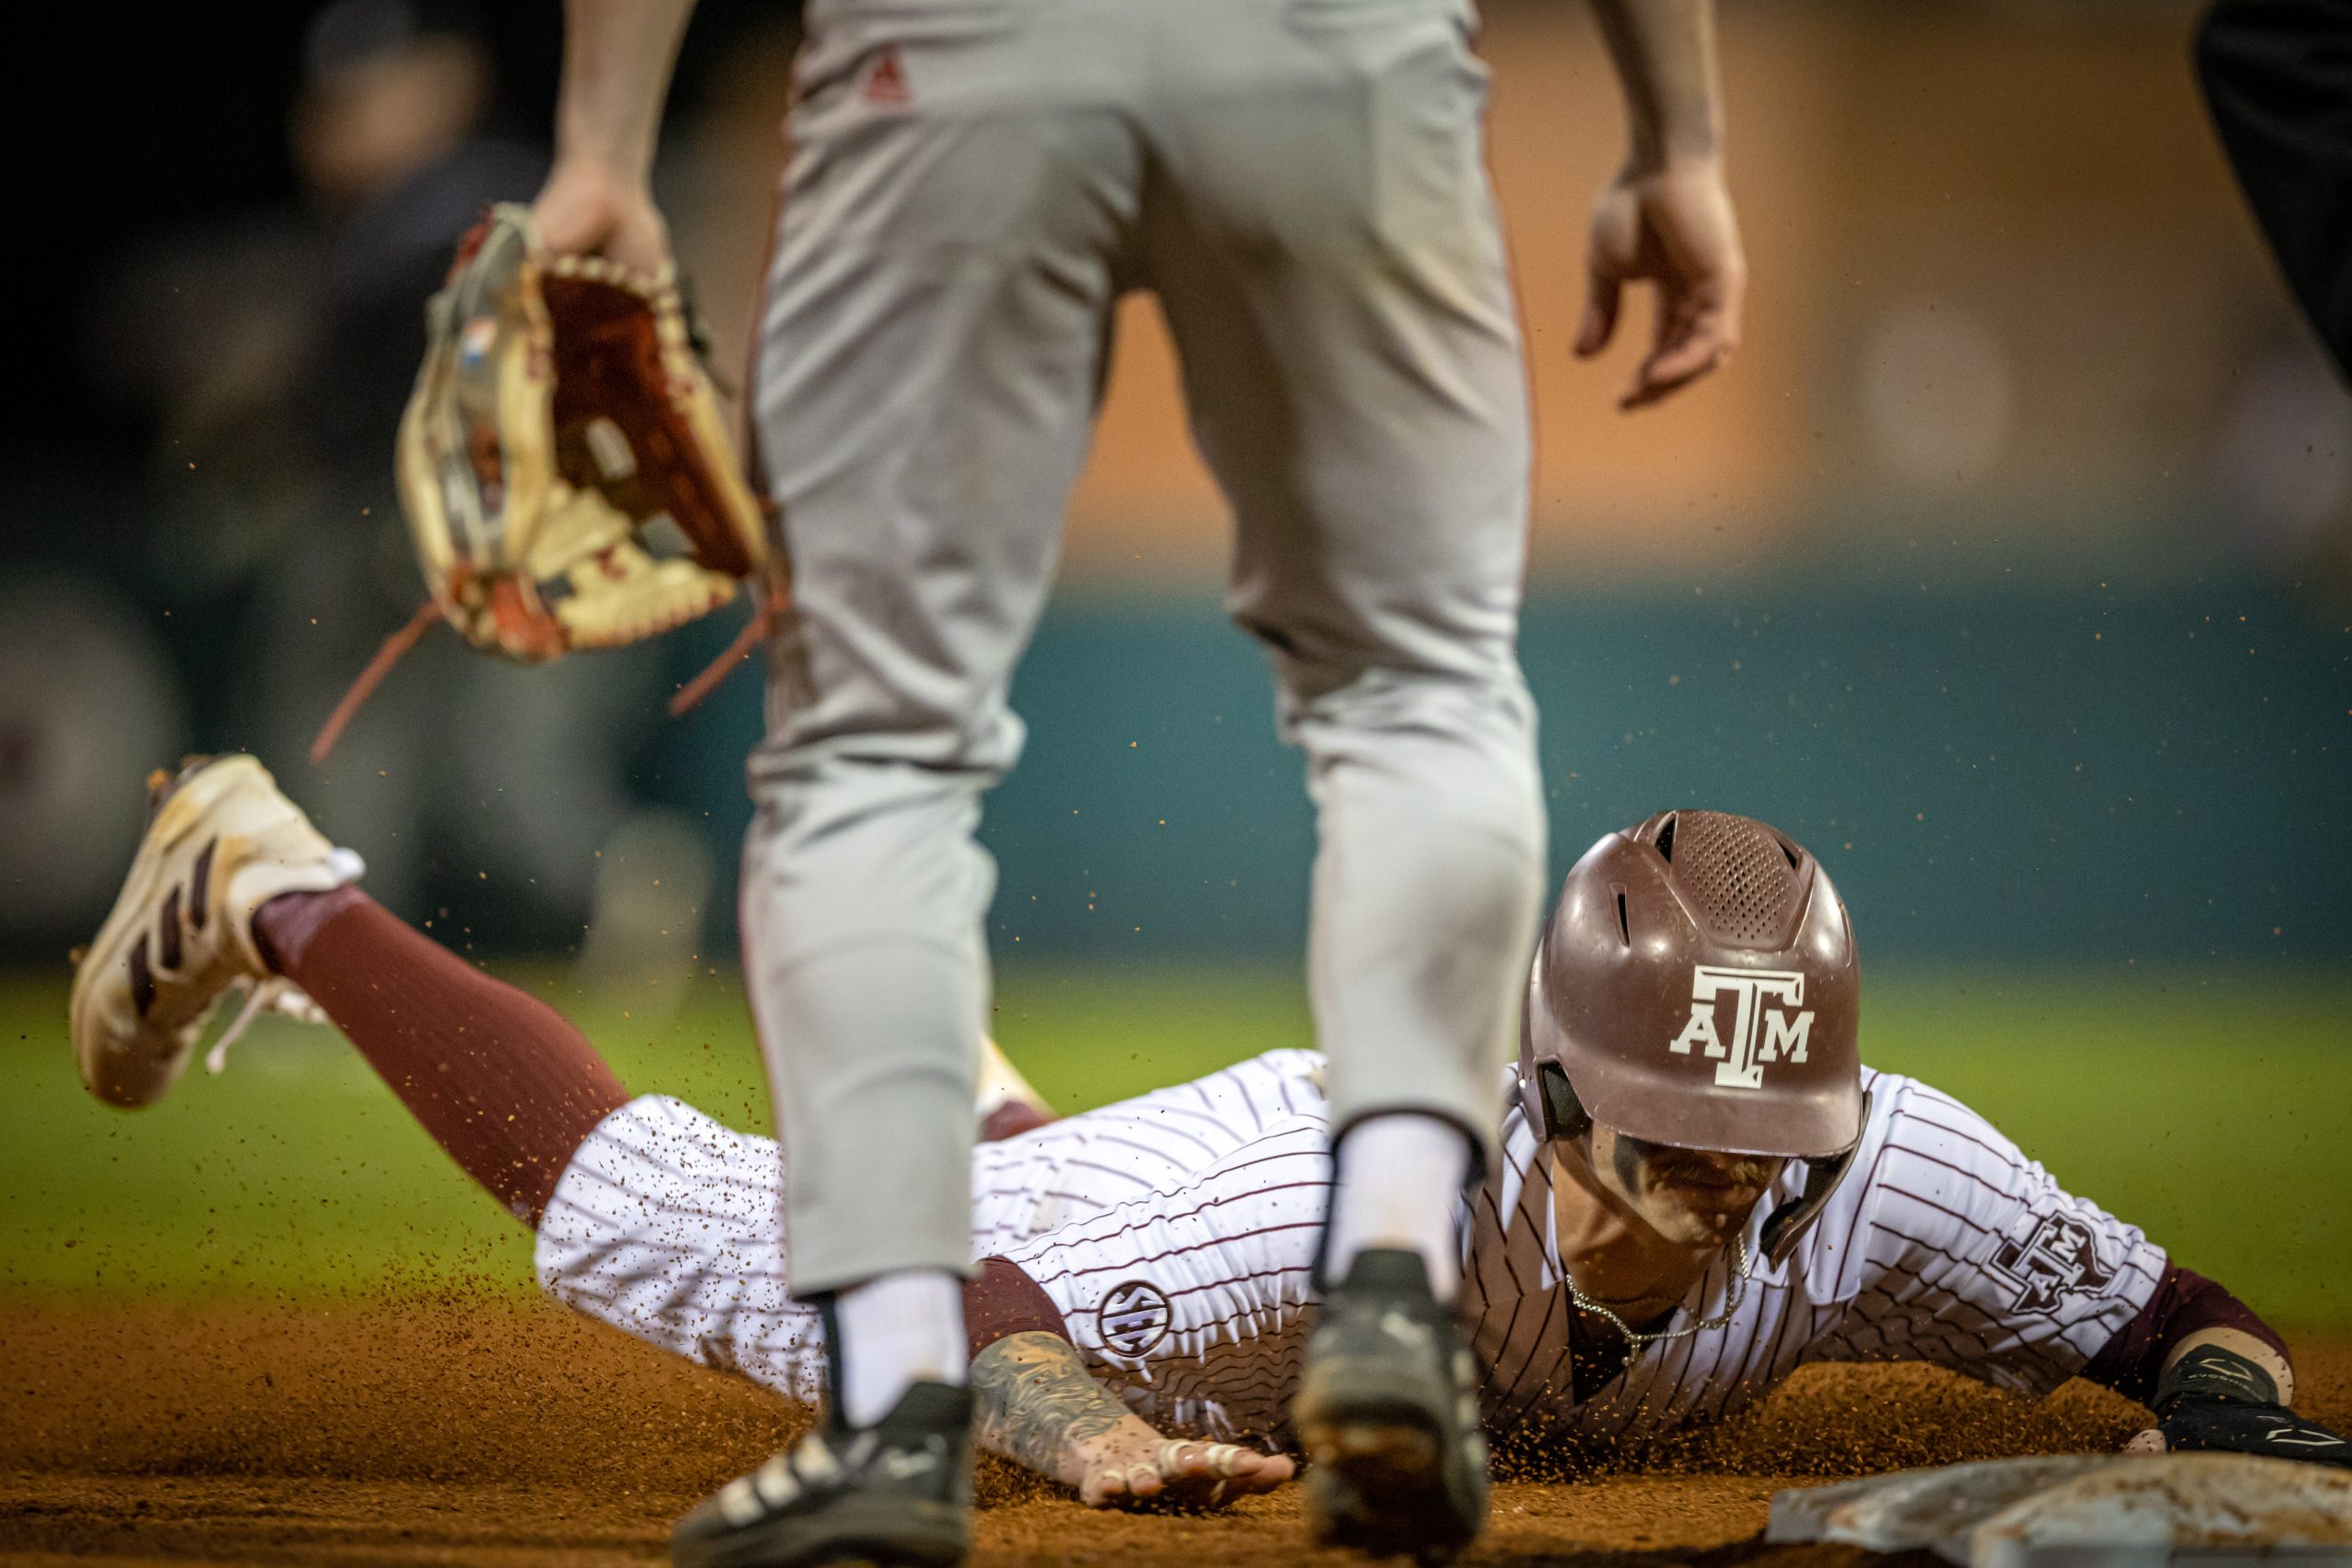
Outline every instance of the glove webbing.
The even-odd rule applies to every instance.
[[[436,604],[428,599],[404,625],[389,635],[345,693],[313,740],[308,754],[311,765],[323,765],[356,715],[398,663],[443,617]],[[673,717],[683,716],[716,689],[733,670],[773,633],[775,621],[771,596],[756,584],[747,590],[753,602],[752,615],[725,650],[686,683],[669,700],[668,712]]]
[[[404,626],[389,635],[344,694],[314,739],[308,754],[312,765],[323,765],[348,724],[393,667],[443,617],[436,604],[429,598]]]
[[[749,658],[752,652],[774,633],[775,596],[755,581],[745,589],[752,603],[752,614],[727,649],[677,692],[668,703],[668,713],[673,717],[683,716],[725,680],[736,664]]]

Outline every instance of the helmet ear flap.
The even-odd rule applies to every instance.
[[[1560,1063],[1546,1060],[1537,1065],[1536,1077],[1544,1111],[1544,1134],[1545,1141],[1576,1139],[1590,1127],[1592,1122]]]
[[[1859,1136],[1856,1145],[1838,1154],[1807,1162],[1805,1184],[1801,1193],[1769,1215],[1759,1234],[1759,1249],[1773,1267],[1781,1266],[1795,1251],[1796,1244],[1819,1217],[1850,1169],[1860,1147]],[[1866,1089],[1862,1095],[1860,1126],[1868,1126],[1872,1095]]]

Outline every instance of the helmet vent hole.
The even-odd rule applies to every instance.
[[[1783,840],[1780,847],[1792,871],[1798,867],[1800,863],[1797,850]]]
[[[1617,918],[1623,943],[1627,947],[1631,947],[1627,897],[1623,886],[1616,889],[1615,897]]]
[[[1673,875],[1687,897],[1721,938],[1741,943],[1767,942],[1780,938],[1796,911],[1799,892],[1796,863],[1785,841],[1763,825],[1745,818],[1716,812],[1690,811],[1676,814],[1680,852],[1673,861]]]
[[[1674,857],[1673,853],[1679,814],[1668,816],[1657,830],[1655,841],[1660,856],[1671,863]]]

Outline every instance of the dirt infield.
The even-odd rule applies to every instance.
[[[659,1561],[670,1519],[712,1487],[756,1462],[797,1427],[794,1413],[742,1382],[690,1368],[544,1303],[450,1296],[391,1308],[0,1310],[0,1554],[11,1562],[132,1563],[168,1560],[358,1564],[458,1563],[561,1568]],[[1474,1561],[1636,1568],[1669,1563],[1851,1568],[1860,1554],[1844,1550],[1767,1551],[1753,1544],[1772,1490],[1795,1481],[1997,1454],[2111,1446],[2136,1427],[2136,1407],[2081,1383],[2036,1406],[1925,1369],[1815,1369],[1777,1393],[1754,1416],[1635,1471],[1541,1461],[1498,1490],[1494,1526]],[[1158,1564],[1300,1561],[1295,1489],[1207,1519],[1094,1515],[994,1465],[981,1476],[980,1563]],[[2303,1346],[2306,1411],[2341,1425],[2352,1421],[2352,1340]]]

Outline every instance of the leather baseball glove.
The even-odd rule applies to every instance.
[[[397,435],[396,466],[400,500],[432,601],[363,673],[312,749],[321,760],[364,696],[437,616],[478,648],[524,662],[540,662],[576,649],[618,647],[656,636],[729,603],[767,564],[763,510],[744,480],[671,274],[647,278],[596,256],[553,256],[539,243],[529,208],[499,204],[463,237],[444,288],[428,304],[428,349]]]

